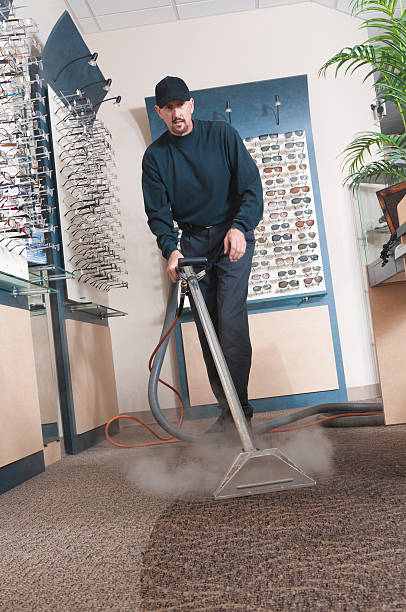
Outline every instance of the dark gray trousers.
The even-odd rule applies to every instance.
[[[229,369],[241,404],[246,416],[251,418],[253,410],[249,404],[247,390],[252,354],[249,332],[246,300],[248,288],[248,282],[255,243],[253,230],[246,232],[247,247],[244,256],[236,262],[230,262],[228,254],[224,254],[224,238],[230,226],[228,222],[208,229],[192,230],[183,229],[181,240],[181,251],[184,257],[207,257],[208,263],[206,274],[199,284]],[[211,387],[223,414],[229,413],[229,407],[202,327],[193,301],[189,295]]]

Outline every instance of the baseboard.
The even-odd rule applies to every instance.
[[[58,437],[59,436],[58,423],[56,422],[54,423],[42,424],[42,434],[44,438],[54,437]]]
[[[76,454],[83,451],[100,442],[105,439],[105,424],[98,427],[83,433],[76,436],[75,453],[71,454]],[[114,435],[119,433],[120,426],[117,420],[110,425],[109,430],[110,435]]]
[[[348,399],[349,402],[364,401],[366,400],[377,401],[381,398],[381,390],[379,384],[372,384],[363,386],[353,387],[347,389]]]
[[[29,456],[7,465],[0,468],[0,494],[5,492],[21,484],[27,480],[37,475],[45,470],[43,450]]]
[[[153,425],[157,423],[153,416],[150,410],[144,410],[137,412],[127,412],[122,414],[124,414],[135,417],[141,420],[148,425]],[[164,409],[162,411],[163,413],[169,421],[174,422],[178,419],[178,409],[174,408]],[[120,428],[128,426],[133,426],[136,422],[129,419],[120,419]]]

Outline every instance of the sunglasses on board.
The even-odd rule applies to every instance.
[[[310,261],[317,261],[319,258],[320,257],[316,254],[312,254],[310,255],[302,255],[297,258],[297,261],[301,263],[304,263]]]
[[[279,288],[283,289],[288,288],[297,288],[299,285],[299,281],[295,279],[287,281],[279,281],[278,284]]]
[[[317,285],[321,283],[323,281],[323,277],[319,275],[318,275],[314,277],[307,277],[303,279],[303,284],[304,282],[305,286],[309,286],[313,284],[313,283]]]
[[[304,204],[308,204],[311,202],[311,198],[307,196],[303,197],[290,198],[292,199],[290,200],[293,206],[300,204],[303,202]]]
[[[284,135],[285,139],[289,139],[293,137],[302,137],[304,133],[304,131],[302,130],[296,130],[298,131],[288,132],[284,133]]]
[[[303,220],[297,221],[295,222],[295,226],[300,229],[306,227],[304,226],[311,227],[313,226],[315,222],[314,219],[305,219],[307,220]]]
[[[294,262],[294,257],[292,256],[288,256],[290,257],[281,258],[283,257],[276,258],[275,262],[277,266],[279,266],[292,265]]]
[[[285,143],[285,149],[290,150],[295,148],[296,146],[298,149],[302,149],[304,146],[304,142],[302,141],[298,141],[294,142],[289,142]]]
[[[273,145],[269,145],[261,146],[260,149],[263,152],[273,151],[277,151],[280,150],[280,145],[275,144]]]
[[[297,272],[296,269],[292,269],[288,270],[278,271],[278,277],[281,278],[282,278],[288,275],[289,276],[295,276]]]
[[[264,174],[268,174],[272,172],[281,173],[283,169],[282,166],[274,166],[272,167],[267,167],[263,169]],[[268,158],[263,158],[266,159],[270,159]],[[304,180],[306,180],[305,178]]]

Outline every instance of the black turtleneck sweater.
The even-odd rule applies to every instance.
[[[187,223],[199,226],[216,225],[230,220],[231,227],[246,231],[255,228],[263,215],[263,194],[261,180],[255,163],[247,151],[237,131],[226,122],[214,121],[206,121],[193,119],[194,127],[191,133],[185,136],[174,136],[168,130],[149,146],[144,155],[142,165],[142,184],[146,211],[150,228],[157,238],[158,245],[164,257],[168,258],[172,251],[177,249],[178,231],[174,228],[173,219],[179,224]]]

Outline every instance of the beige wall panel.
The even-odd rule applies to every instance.
[[[44,456],[45,468],[52,464],[60,460],[61,460],[61,441],[55,441],[47,444],[44,448]]]
[[[402,199],[398,205],[397,209],[399,222],[399,226],[406,222],[406,196],[402,198]],[[406,235],[404,235],[400,238],[402,243],[406,243]],[[405,272],[406,270],[406,258],[405,260]]]
[[[0,431],[0,467],[14,462],[39,451],[43,450],[41,423],[31,327],[30,314],[27,310],[0,305],[0,416],[1,420]]]
[[[42,424],[55,423],[58,419],[57,411],[58,401],[58,392],[56,378],[51,351],[54,347],[50,343],[49,335],[48,318],[47,314],[31,316],[31,323],[34,347],[35,363],[37,375],[38,391]]]
[[[83,433],[104,424],[112,417],[118,414],[118,409],[116,387],[110,331],[109,327],[67,319],[65,323],[68,347],[72,387],[77,434]]]
[[[250,331],[253,350],[253,357],[249,388],[249,398],[254,399],[337,389],[338,383],[328,307],[321,306],[310,308],[253,314],[249,316]],[[194,322],[182,324],[182,332],[191,405],[201,405],[217,402],[211,392]]]
[[[406,368],[406,282],[400,282],[370,288],[369,293],[377,357],[385,419],[385,424],[397,424],[406,422],[406,378],[405,374]]]

